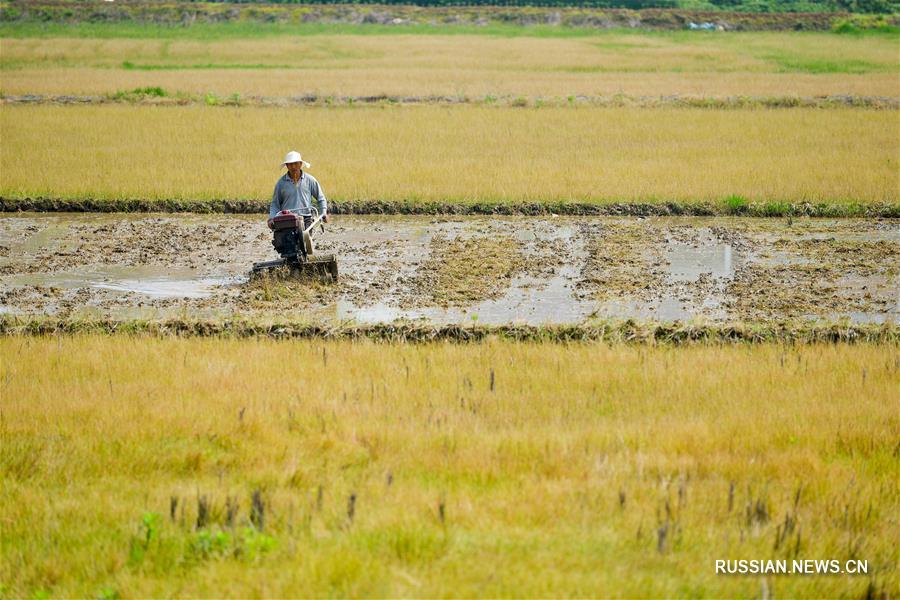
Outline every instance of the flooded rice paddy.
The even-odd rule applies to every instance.
[[[341,275],[338,283],[265,279],[251,282],[248,275],[253,262],[276,258],[263,217],[250,215],[15,214],[0,217],[0,312],[23,315],[47,314],[62,317],[163,318],[171,317],[224,318],[235,316],[363,323],[420,320],[430,323],[529,324],[577,323],[604,318],[629,318],[668,321],[763,321],[797,319],[895,322],[900,314],[900,221],[719,218],[503,217],[339,216],[316,239],[317,252],[337,254]]]

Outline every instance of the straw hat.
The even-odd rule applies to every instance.
[[[285,166],[290,163],[301,162],[303,167],[304,168],[309,169],[311,166],[311,164],[305,161],[303,161],[300,153],[295,151],[291,151],[286,154],[283,163],[282,161],[281,166]]]

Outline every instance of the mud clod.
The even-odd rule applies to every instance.
[[[515,241],[509,238],[492,239],[486,238],[458,239],[450,240],[443,237],[434,237],[431,243],[431,257],[420,269],[414,284],[421,302],[429,302],[442,306],[469,306],[476,302],[499,297],[508,287],[513,276],[524,268],[524,261]]]

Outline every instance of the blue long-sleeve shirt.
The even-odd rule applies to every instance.
[[[324,215],[327,211],[327,199],[318,181],[311,175],[304,172],[296,185],[287,173],[279,179],[275,186],[269,213],[269,219],[274,218],[281,210],[288,210],[300,215],[307,216],[311,215],[312,198],[316,198],[319,206],[319,212]]]

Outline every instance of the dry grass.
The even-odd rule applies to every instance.
[[[432,107],[305,108],[295,109],[176,107],[43,107],[5,106],[0,113],[3,134],[0,194],[7,197],[37,196],[95,198],[268,198],[279,173],[277,164],[288,148],[298,148],[313,163],[313,170],[332,199],[432,200],[469,202],[481,200],[682,201],[712,200],[738,194],[752,200],[896,202],[898,197],[897,158],[900,154],[897,116],[893,112],[848,109],[726,110],[564,108]]]
[[[750,596],[828,597],[888,593],[898,588],[896,533],[900,511],[896,449],[900,423],[896,394],[900,357],[895,346],[785,346],[662,348],[499,343],[415,346],[350,343],[151,339],[120,337],[6,338],[0,339],[2,419],[0,510],[0,583],[11,598],[49,593],[55,596],[440,596]],[[724,577],[713,574],[715,558],[867,559],[869,576]]]
[[[749,33],[714,36],[667,34],[601,34],[595,37],[559,39],[424,35],[334,36],[304,36],[214,41],[107,39],[3,39],[1,90],[7,94],[101,94],[159,85],[170,92],[282,96],[307,95],[460,95],[479,98],[488,95],[563,97],[583,95],[806,96],[842,94],[900,97],[900,67],[894,38],[838,36],[827,34]]]

